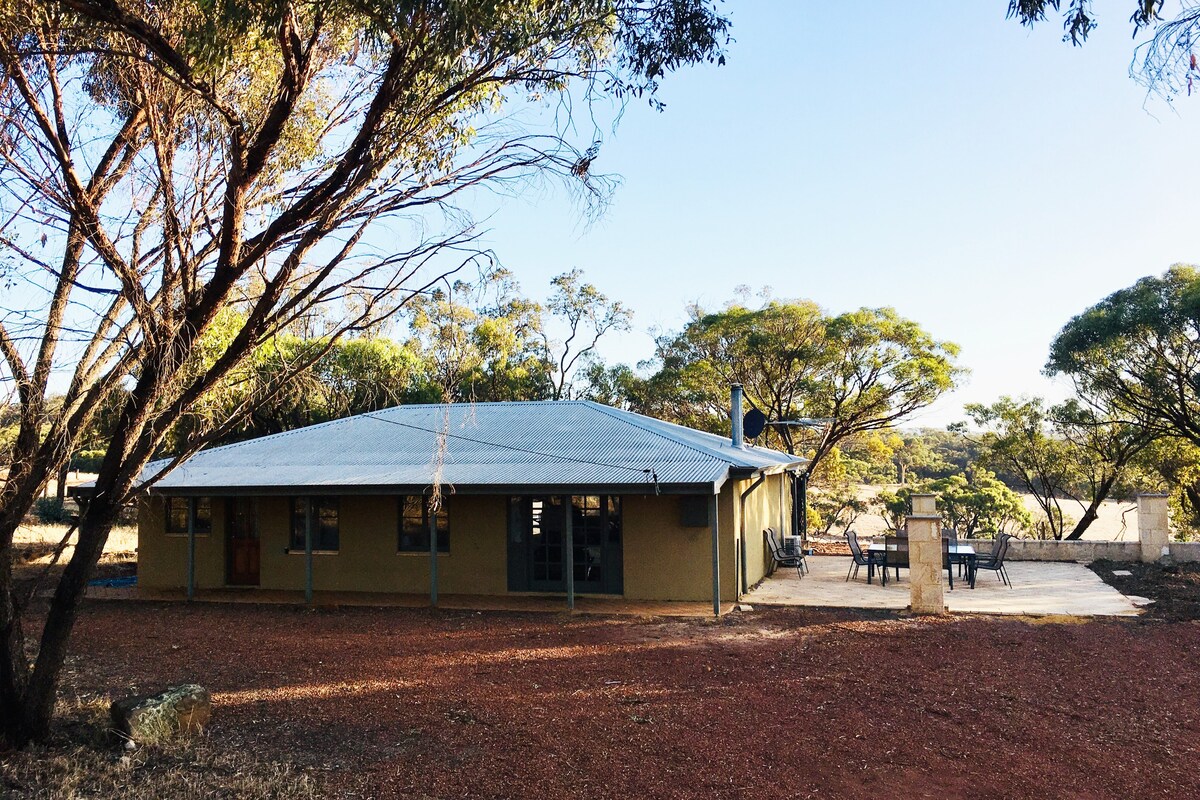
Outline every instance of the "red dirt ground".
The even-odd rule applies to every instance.
[[[77,691],[122,694],[194,679],[215,692],[215,715],[208,733],[218,743],[318,773],[332,795],[390,798],[763,798],[788,797],[1136,798],[1200,796],[1200,706],[1197,689],[1200,623],[1129,621],[1050,624],[999,618],[912,619],[796,609],[735,614],[720,623],[393,609],[306,610],[244,605],[181,605],[91,602],[80,619],[67,683]]]

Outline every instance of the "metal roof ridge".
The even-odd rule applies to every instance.
[[[639,422],[640,418],[653,419],[636,413],[614,408],[594,401],[575,401],[583,403],[596,410],[612,418],[620,421],[665,440],[688,449],[715,460],[727,463],[732,466],[735,462],[721,453],[715,453],[686,441],[671,437],[660,431]],[[708,432],[696,431],[702,433]]]

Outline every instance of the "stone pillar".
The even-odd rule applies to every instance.
[[[1164,494],[1143,494],[1137,496],[1138,530],[1141,552],[1141,562],[1146,563],[1156,562],[1169,554],[1168,496]]]
[[[908,516],[908,532],[911,611],[918,614],[945,614],[942,579],[941,516],[935,513],[916,513],[918,508],[923,510],[936,503],[932,495],[913,495],[914,513]]]
[[[914,494],[911,497],[912,509],[913,515],[926,516],[937,515],[936,502],[936,495],[932,494]]]

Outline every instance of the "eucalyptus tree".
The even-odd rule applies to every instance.
[[[981,432],[974,438],[980,449],[979,461],[986,467],[1015,476],[1023,489],[1032,495],[1041,510],[1048,538],[1063,539],[1068,519],[1061,506],[1072,498],[1072,489],[1077,479],[1077,460],[1068,444],[1052,432],[1052,416],[1041,398],[1020,398],[1003,397],[991,404],[969,404],[965,406],[966,414]],[[958,431],[965,431],[965,424],[953,425]]]
[[[519,287],[508,270],[486,271],[475,283],[459,280],[414,299],[409,308],[410,338],[407,346],[420,361],[426,392],[430,400],[483,401],[538,400],[550,397],[552,367],[541,347],[542,308],[519,293]]]
[[[543,345],[547,360],[551,365],[552,399],[569,399],[580,390],[574,385],[577,370],[594,362],[596,349],[601,339],[613,332],[623,332],[631,329],[632,311],[620,301],[611,299],[592,284],[584,282],[582,270],[575,269],[552,278],[553,291],[545,307],[552,321],[557,321],[563,329],[562,339],[555,339],[544,319],[541,331]]]
[[[1123,421],[1102,409],[1074,399],[1048,408],[1041,398],[1001,398],[993,404],[968,404],[964,410],[981,433],[970,436],[980,449],[979,462],[1017,480],[1034,498],[1044,515],[1043,529],[1054,539],[1079,539],[1098,516],[1100,505],[1120,488],[1137,455],[1155,438],[1143,428]],[[1063,502],[1077,503],[1083,513],[1068,532],[1069,516],[1063,511]],[[964,424],[953,427],[965,433]]]
[[[771,301],[757,310],[733,304],[716,313],[693,308],[690,321],[681,332],[660,337],[657,346],[658,372],[650,378],[644,400],[650,412],[715,431],[728,426],[728,384],[742,383],[748,403],[764,412],[772,423],[816,418],[821,422],[811,428],[783,425],[769,427],[770,442],[790,452],[805,452],[814,471],[822,459],[843,441],[858,434],[885,430],[904,420],[951,388],[962,371],[955,363],[958,347],[935,339],[914,322],[900,317],[892,308],[862,309],[832,316],[810,301]]]
[[[561,110],[584,109],[591,98],[649,98],[667,72],[695,62],[723,60],[727,23],[710,0],[323,0],[8,0],[0,6],[0,265],[8,287],[0,320],[0,357],[20,413],[7,479],[0,491],[0,728],[10,745],[48,735],[59,675],[80,598],[118,512],[143,486],[142,473],[176,422],[281,331],[308,319],[328,321],[317,333],[330,346],[343,333],[371,328],[434,278],[482,257],[464,205],[478,186],[507,190],[539,174],[561,174],[595,195],[605,189],[591,169],[598,152],[591,141],[574,146],[562,132],[576,129]],[[117,406],[94,488],[80,516],[76,547],[57,585],[30,662],[12,572],[12,535],[48,478],[71,456],[97,410],[112,402]],[[316,347],[278,374],[276,382],[178,443],[177,460],[193,452],[322,356]],[[243,319],[215,354],[200,353],[205,337],[231,304]],[[513,110],[544,102],[557,125],[523,126]]]
[[[1081,396],[1153,434],[1178,436],[1200,446],[1200,272],[1193,266],[1174,265],[1163,276],[1150,276],[1110,295],[1070,320],[1054,338],[1045,370],[1048,375],[1067,375]]]

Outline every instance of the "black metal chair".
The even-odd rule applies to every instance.
[[[882,575],[883,582],[886,586],[886,576],[888,568],[895,568],[896,580],[899,580],[899,568],[909,568],[909,540],[906,532],[902,535],[885,535],[885,548]]]
[[[779,540],[773,528],[767,528],[763,532],[768,544],[775,566],[795,567],[797,571],[798,577],[802,578],[808,570],[803,549],[799,548],[793,552],[785,549]]]
[[[1011,589],[1012,584],[1004,565],[1004,561],[1009,547],[1009,542],[1015,537],[1009,534],[1002,533],[997,535],[991,554],[977,557],[971,569],[970,580],[971,589],[975,587],[976,574],[979,569],[994,571],[999,579]]]
[[[868,566],[868,583],[870,583],[873,576],[875,567],[882,560],[876,558],[876,554],[862,551],[856,532],[848,530],[845,534],[852,556],[853,562],[847,574],[846,581],[851,580],[852,575],[856,578],[860,566]]]
[[[948,540],[950,548],[952,551],[958,547],[958,538],[956,529],[952,528],[942,528],[941,535],[944,540]],[[954,553],[950,553],[950,562],[958,567],[958,571],[959,577],[963,575],[965,563],[965,558]],[[951,589],[952,587],[952,579],[951,581]]]
[[[942,563],[942,568],[947,571],[949,585],[949,589],[953,591],[954,585],[954,570],[955,562],[950,550],[952,539],[946,535],[946,531],[944,529],[941,537]]]

